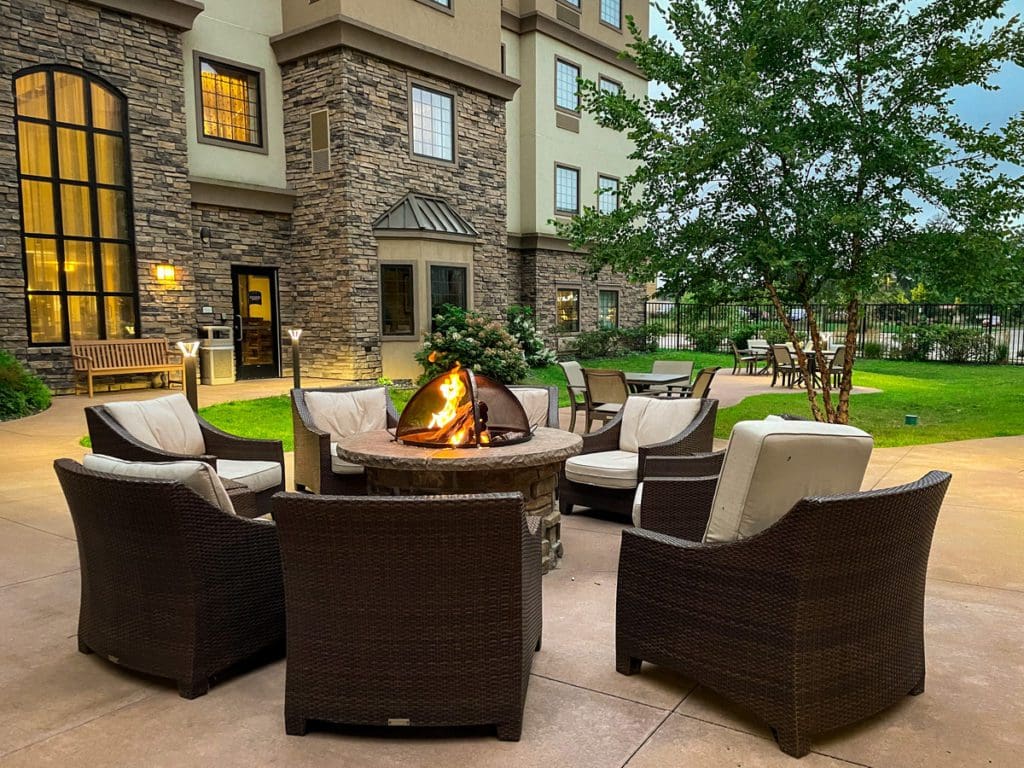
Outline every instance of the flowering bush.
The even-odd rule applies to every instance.
[[[554,350],[548,348],[543,338],[537,330],[534,315],[532,308],[523,306],[511,306],[508,313],[509,325],[509,330],[513,337],[517,339],[523,350],[527,365],[532,368],[553,365],[557,362],[557,356]]]
[[[436,330],[425,337],[424,345],[416,354],[416,359],[424,369],[423,380],[427,380],[448,370],[457,363],[505,384],[512,384],[520,381],[529,373],[522,347],[516,339],[499,320],[489,320],[478,313],[447,305],[441,313],[435,316]]]

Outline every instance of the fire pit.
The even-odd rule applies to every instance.
[[[456,364],[452,370],[431,380],[417,391],[404,409],[397,428],[397,439],[405,444],[426,447],[474,447],[510,445],[530,440],[532,434],[528,417],[522,405],[509,389],[500,383]]]

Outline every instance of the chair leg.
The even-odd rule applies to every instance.
[[[810,743],[808,739],[798,734],[796,728],[772,728],[772,732],[775,737],[781,751],[795,758],[801,758],[807,755],[810,750]]]
[[[570,420],[569,431],[574,433],[575,429],[577,409],[574,401],[570,406]]]
[[[176,681],[180,697],[187,699],[195,699],[208,693],[209,687],[209,680],[205,677],[196,677],[188,679],[183,679]]]
[[[642,664],[642,660],[638,658],[632,657],[627,654],[616,654],[616,671],[621,674],[629,676],[640,672]]]
[[[921,695],[925,689],[925,674],[923,671],[919,680],[915,685],[908,693],[908,695],[915,696]]]
[[[77,639],[78,648],[79,652],[83,654],[89,655],[94,653],[94,651],[86,645],[79,635]]]
[[[588,411],[586,422],[586,433],[588,433],[592,430],[593,418],[592,414]]]
[[[558,503],[559,507],[559,511],[561,515],[568,515],[572,514],[574,505],[570,502],[564,501],[559,497]]]
[[[519,741],[521,737],[522,727],[522,718],[517,720],[496,724],[497,738],[502,741]]]
[[[302,736],[306,735],[308,722],[306,718],[285,714],[285,730],[287,735]]]
[[[542,635],[538,635],[537,641],[536,642],[534,651],[537,652],[541,651],[542,645]]]

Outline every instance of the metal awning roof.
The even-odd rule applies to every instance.
[[[375,233],[397,235],[401,233],[428,233],[474,239],[479,233],[443,199],[410,193],[375,221],[373,227]]]

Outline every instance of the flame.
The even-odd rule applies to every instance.
[[[441,393],[445,399],[443,408],[433,414],[428,429],[440,429],[445,427],[456,418],[458,406],[465,396],[467,390],[460,373],[460,367],[458,363],[442,380],[439,386]],[[457,432],[448,440],[451,445],[461,445],[466,439],[466,430],[462,429]]]
[[[432,363],[436,362],[438,358],[438,354],[436,350],[433,350],[428,356],[428,362]]]

